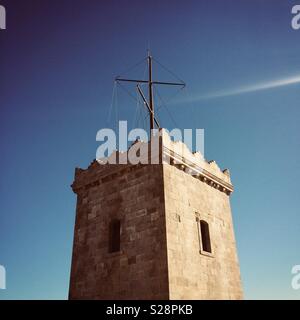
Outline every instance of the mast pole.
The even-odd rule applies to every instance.
[[[150,135],[152,135],[152,131],[151,130],[154,129],[154,108],[153,95],[153,91],[152,72],[152,58],[149,51],[148,52],[148,59],[149,77],[148,83],[149,95],[149,106],[151,111],[150,113]]]
[[[155,117],[154,108],[153,86],[154,85],[165,85],[180,86],[185,87],[185,83],[183,82],[169,82],[157,81],[153,81],[152,76],[152,65],[153,59],[151,55],[149,49],[147,53],[148,69],[148,79],[141,79],[143,80],[135,79],[130,79],[122,78],[119,76],[115,78],[115,81],[122,82],[130,82],[139,84],[140,83],[148,84],[148,101],[146,101],[146,99],[139,85],[137,87],[139,92],[142,97],[145,104],[149,112],[150,124],[150,138],[152,135],[152,130],[154,129],[155,123],[158,129],[160,128],[160,127]]]

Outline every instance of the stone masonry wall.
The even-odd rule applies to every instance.
[[[77,204],[69,298],[74,299],[169,299],[165,223],[165,219],[162,171],[162,165],[100,165],[95,161],[87,170],[77,169],[73,189],[77,194]],[[121,219],[121,252],[108,253],[109,234],[108,236],[109,223],[113,218]]]
[[[226,193],[219,190],[171,165],[163,165],[163,171],[165,199],[168,265],[170,299],[242,299],[241,281],[232,221],[229,197]],[[209,223],[212,251],[211,255],[200,254],[199,240],[196,217],[204,220]]]

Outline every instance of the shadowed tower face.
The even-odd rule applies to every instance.
[[[76,169],[73,189],[77,196],[77,204],[69,298],[74,299],[242,299],[242,289],[230,205],[230,195],[233,190],[228,170],[221,171],[215,162],[200,161],[199,155],[191,153],[183,143],[171,141],[167,134],[163,133],[163,140],[169,161],[159,164],[139,165],[109,164],[102,165],[95,161],[85,170]],[[192,174],[191,168],[199,168],[201,164],[201,171]]]

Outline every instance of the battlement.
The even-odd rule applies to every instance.
[[[230,178],[230,174],[228,169],[221,170],[217,163],[213,160],[209,161],[205,160],[203,156],[200,152],[192,152],[183,141],[172,141],[169,134],[165,129],[161,129],[159,135],[155,135],[150,142],[146,142],[138,140],[131,145],[127,151],[121,152],[116,150],[108,157],[97,159],[92,162],[87,169],[82,169],[76,168],[74,189],[76,183],[87,179],[85,177],[97,172],[97,177],[102,176],[107,177],[121,170],[124,170],[125,166],[154,164],[171,165],[198,179],[216,189],[229,195],[234,191]],[[135,157],[138,152],[139,157]]]

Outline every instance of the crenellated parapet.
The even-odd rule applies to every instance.
[[[213,160],[209,161],[206,161],[203,155],[199,151],[195,152],[191,151],[184,142],[180,141],[172,141],[168,133],[164,130],[162,130],[163,159],[163,163],[167,163],[174,166],[188,174],[189,174],[215,188],[229,195],[233,192],[233,186],[231,183],[229,170],[227,169],[221,170],[217,163]]]
[[[143,166],[148,164],[165,165],[171,165],[216,189],[229,195],[233,192],[233,186],[230,179],[230,174],[228,169],[221,170],[217,163],[214,160],[206,161],[200,152],[192,152],[183,141],[172,141],[167,131],[161,128],[159,135],[152,137],[151,143],[138,140],[133,143],[127,151],[123,152],[115,150],[109,157],[94,160],[87,169],[76,168],[75,175],[75,180],[72,186],[74,191],[77,188],[85,185],[85,181],[89,181],[89,185],[100,183],[104,179],[109,179],[110,176],[114,176],[120,171],[126,171],[131,170],[135,167]],[[138,157],[133,157],[138,153]]]

